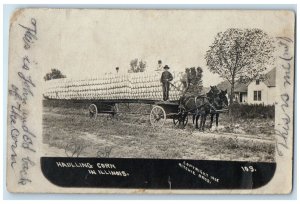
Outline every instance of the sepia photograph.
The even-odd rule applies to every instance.
[[[275,128],[276,78],[275,49],[280,40],[270,32],[258,25],[253,27],[237,26],[219,26],[220,22],[211,28],[207,27],[209,16],[202,15],[197,18],[187,15],[182,15],[182,12],[162,11],[160,16],[150,15],[149,11],[119,12],[118,17],[108,18],[103,22],[92,19],[84,25],[72,26],[75,32],[60,34],[60,48],[53,58],[44,77],[45,89],[43,104],[43,148],[47,149],[47,155],[56,156],[93,157],[185,159],[231,160],[274,162],[275,150]],[[73,21],[73,11],[68,11],[69,18]],[[173,24],[180,20],[189,24]]]
[[[188,190],[182,193],[194,193],[189,190],[231,190],[248,189],[248,193],[287,193],[291,191],[293,143],[294,79],[294,12],[286,10],[201,10],[69,9],[19,9],[12,15],[10,27],[10,58],[8,96],[8,166],[9,189],[14,192],[77,192],[83,190],[88,193],[105,192],[110,189]],[[280,190],[275,187],[285,179]],[[40,184],[47,184],[39,189]]]

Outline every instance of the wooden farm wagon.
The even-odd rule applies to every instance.
[[[131,114],[145,114],[149,115],[150,122],[153,128],[162,128],[165,123],[167,119],[172,119],[175,127],[184,128],[188,121],[188,112],[185,111],[179,108],[178,101],[170,101],[172,102],[166,101],[149,100],[129,99],[120,99],[118,100],[101,100],[89,101],[90,105],[89,106],[89,116],[94,119],[95,119],[99,113],[111,114],[113,116],[123,112],[120,111],[118,107],[119,104],[127,104],[128,108],[130,104],[134,103],[137,104],[148,104],[151,108],[151,112],[141,113],[136,110],[132,111],[131,109],[127,111]]]

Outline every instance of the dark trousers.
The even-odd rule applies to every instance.
[[[169,95],[170,83],[168,82],[164,82],[162,83],[163,89],[163,100],[165,101],[169,99]]]

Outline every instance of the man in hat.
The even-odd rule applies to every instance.
[[[168,65],[165,65],[164,68],[164,70],[161,76],[161,81],[163,89],[163,100],[165,101],[169,100],[169,96],[170,82],[171,80],[172,82],[173,78],[172,74],[168,71],[169,69]]]

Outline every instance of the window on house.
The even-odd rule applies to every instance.
[[[261,91],[254,91],[254,101],[261,101]]]
[[[258,80],[256,80],[256,85],[259,85],[260,81]]]

